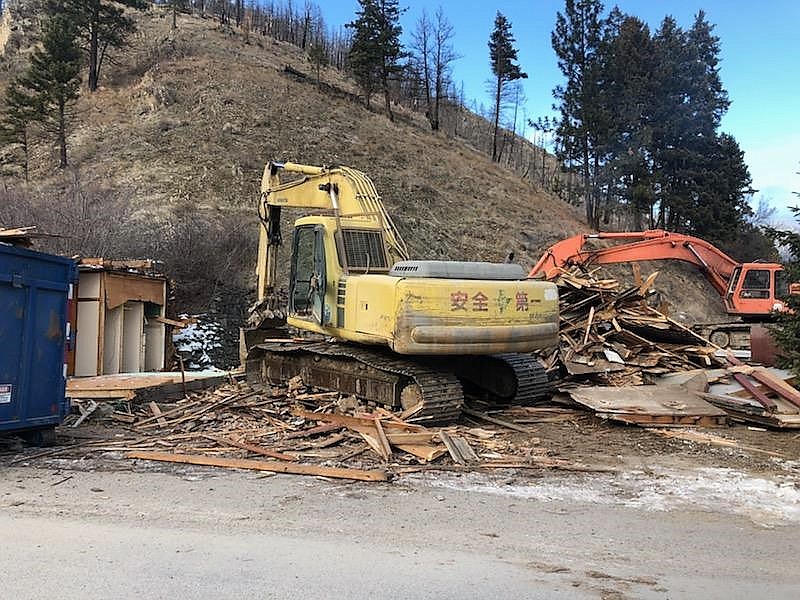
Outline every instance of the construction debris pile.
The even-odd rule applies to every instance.
[[[392,474],[435,468],[442,469],[551,468],[582,471],[609,470],[602,466],[590,466],[553,457],[531,433],[532,423],[585,419],[585,412],[568,409],[516,407],[511,414],[515,423],[470,410],[464,424],[441,428],[429,428],[405,422],[389,411],[378,408],[366,413],[351,396],[342,398],[338,393],[309,391],[298,378],[287,387],[256,386],[242,382],[228,383],[212,390],[189,394],[186,398],[172,403],[147,402],[106,404],[106,411],[95,410],[91,421],[116,422],[118,432],[112,437],[105,431],[97,438],[45,451],[41,455],[79,458],[105,456],[194,464],[372,481],[388,480]]]
[[[597,279],[577,268],[563,271],[557,282],[560,294],[560,347],[542,357],[549,373],[559,373],[561,386],[592,383],[611,386],[651,384],[656,376],[669,373],[723,364],[714,354],[717,348],[689,329],[648,305],[645,299],[649,294],[657,272],[643,281],[639,278],[634,287],[619,291],[619,282],[613,279]]]

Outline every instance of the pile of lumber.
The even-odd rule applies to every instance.
[[[404,421],[384,408],[364,409],[353,398],[307,388],[296,378],[286,387],[257,386],[244,382],[229,382],[213,390],[191,393],[177,402],[141,402],[120,400],[102,410],[81,411],[80,424],[93,426],[91,439],[45,452],[46,456],[128,458],[384,482],[396,473],[433,469],[551,468],[582,471],[599,469],[553,457],[548,450],[539,446],[527,424],[555,419],[556,413],[531,407],[517,407],[514,417],[524,424],[517,424],[471,410],[467,424],[431,429]]]
[[[30,227],[6,228],[0,228],[0,242],[25,247],[32,247],[32,238],[37,236],[35,225]]]
[[[547,352],[542,358],[549,372],[559,372],[562,385],[591,383],[612,386],[649,384],[658,375],[702,367],[708,368],[721,363],[714,355],[717,348],[697,334],[647,304],[657,272],[644,280],[638,277],[633,286],[621,291],[619,282],[613,279],[599,279],[574,267],[562,272],[556,281],[560,292],[560,344],[558,349]]]

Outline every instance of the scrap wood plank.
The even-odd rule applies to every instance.
[[[598,416],[641,425],[684,425],[723,426],[726,422],[726,412],[716,407],[680,386],[635,386],[605,387],[601,386],[569,389],[567,393],[577,402],[594,411]]]
[[[375,451],[375,453],[385,460],[389,460],[389,455],[386,453],[384,448],[375,436],[376,435],[359,430],[358,433],[361,438],[366,442],[371,449]]]
[[[310,437],[344,429],[344,425],[336,423],[326,423],[309,429],[289,432],[283,436],[283,440]]]
[[[374,426],[377,433],[377,439],[380,445],[382,450],[381,454],[388,460],[391,458],[392,452],[391,446],[388,440],[385,432],[381,424],[381,420],[378,418],[374,418]]]
[[[166,419],[164,418],[161,410],[157,403],[153,401],[149,402],[149,407],[152,413],[156,418],[157,423],[163,427],[167,425]]]
[[[300,408],[293,408],[292,414],[306,419],[334,423],[355,429],[359,427],[367,427],[374,432],[374,417],[357,417],[328,413],[319,413],[313,412]],[[399,429],[414,432],[425,431],[425,428],[421,426],[397,421],[384,421],[382,426],[386,429]]]
[[[431,462],[443,455],[447,453],[446,447],[441,446],[425,445],[402,443],[400,444],[394,444],[397,448],[414,456],[426,462]]]
[[[456,463],[464,465],[478,462],[478,457],[464,438],[454,435],[451,436],[447,431],[441,430],[439,435],[451,456]]]
[[[124,400],[128,401],[135,398],[135,392],[131,390],[122,389],[120,390],[67,390],[66,396],[73,399],[90,399],[113,400]]]
[[[772,375],[768,370],[760,368],[748,368],[742,371],[749,375],[771,390],[796,406],[800,408],[800,392],[784,381]],[[728,370],[741,369],[741,367],[733,367]]]
[[[465,414],[486,422],[501,426],[509,429],[523,433],[530,433],[530,429],[515,424],[508,421],[492,417],[484,413],[465,407],[462,410]]]
[[[726,410],[732,419],[738,422],[759,424],[779,429],[800,429],[800,414],[795,407],[782,399],[777,400],[778,408],[775,412],[768,410],[753,400],[730,395],[711,393],[706,393],[701,396],[708,401]]]
[[[89,406],[85,408],[79,404],[78,407],[81,413],[80,417],[73,423],[72,423],[71,427],[76,428],[82,423],[92,414],[96,411],[99,405],[95,400],[90,400]]]
[[[238,441],[231,438],[218,435],[212,435],[208,434],[201,436],[213,441],[246,450],[250,452],[279,460],[294,462],[299,459],[294,456],[264,448],[260,446]]]
[[[426,444],[434,442],[438,438],[438,433],[434,432],[396,432],[386,431],[386,437],[391,444],[396,446],[399,444]]]
[[[366,481],[388,481],[389,477],[387,472],[383,470],[365,470],[349,468],[338,468],[279,461],[264,461],[245,459],[235,459],[197,455],[188,455],[157,452],[135,451],[127,454],[127,458],[167,462],[252,470],[347,479]]]

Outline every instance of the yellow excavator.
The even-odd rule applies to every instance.
[[[251,314],[250,324],[266,332],[267,340],[259,344],[255,335],[244,336],[248,377],[276,384],[300,375],[306,385],[352,394],[366,401],[402,411],[409,420],[430,423],[450,422],[459,418],[466,395],[486,402],[528,402],[548,393],[547,376],[532,351],[558,344],[558,292],[554,283],[526,278],[522,266],[502,263],[409,260],[407,248],[370,179],[361,172],[345,166],[323,167],[270,161],[264,169],[259,205],[260,233],[257,267],[259,301]],[[280,224],[282,208],[305,209],[309,214],[294,222],[286,320],[289,326],[311,333],[317,339],[275,338],[274,329],[283,314],[276,298],[277,251],[282,242]]]

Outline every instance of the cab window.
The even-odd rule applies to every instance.
[[[740,298],[762,299],[766,299],[770,298],[771,287],[770,282],[770,271],[765,269],[750,269],[745,273],[742,285],[742,290],[740,294]]]

